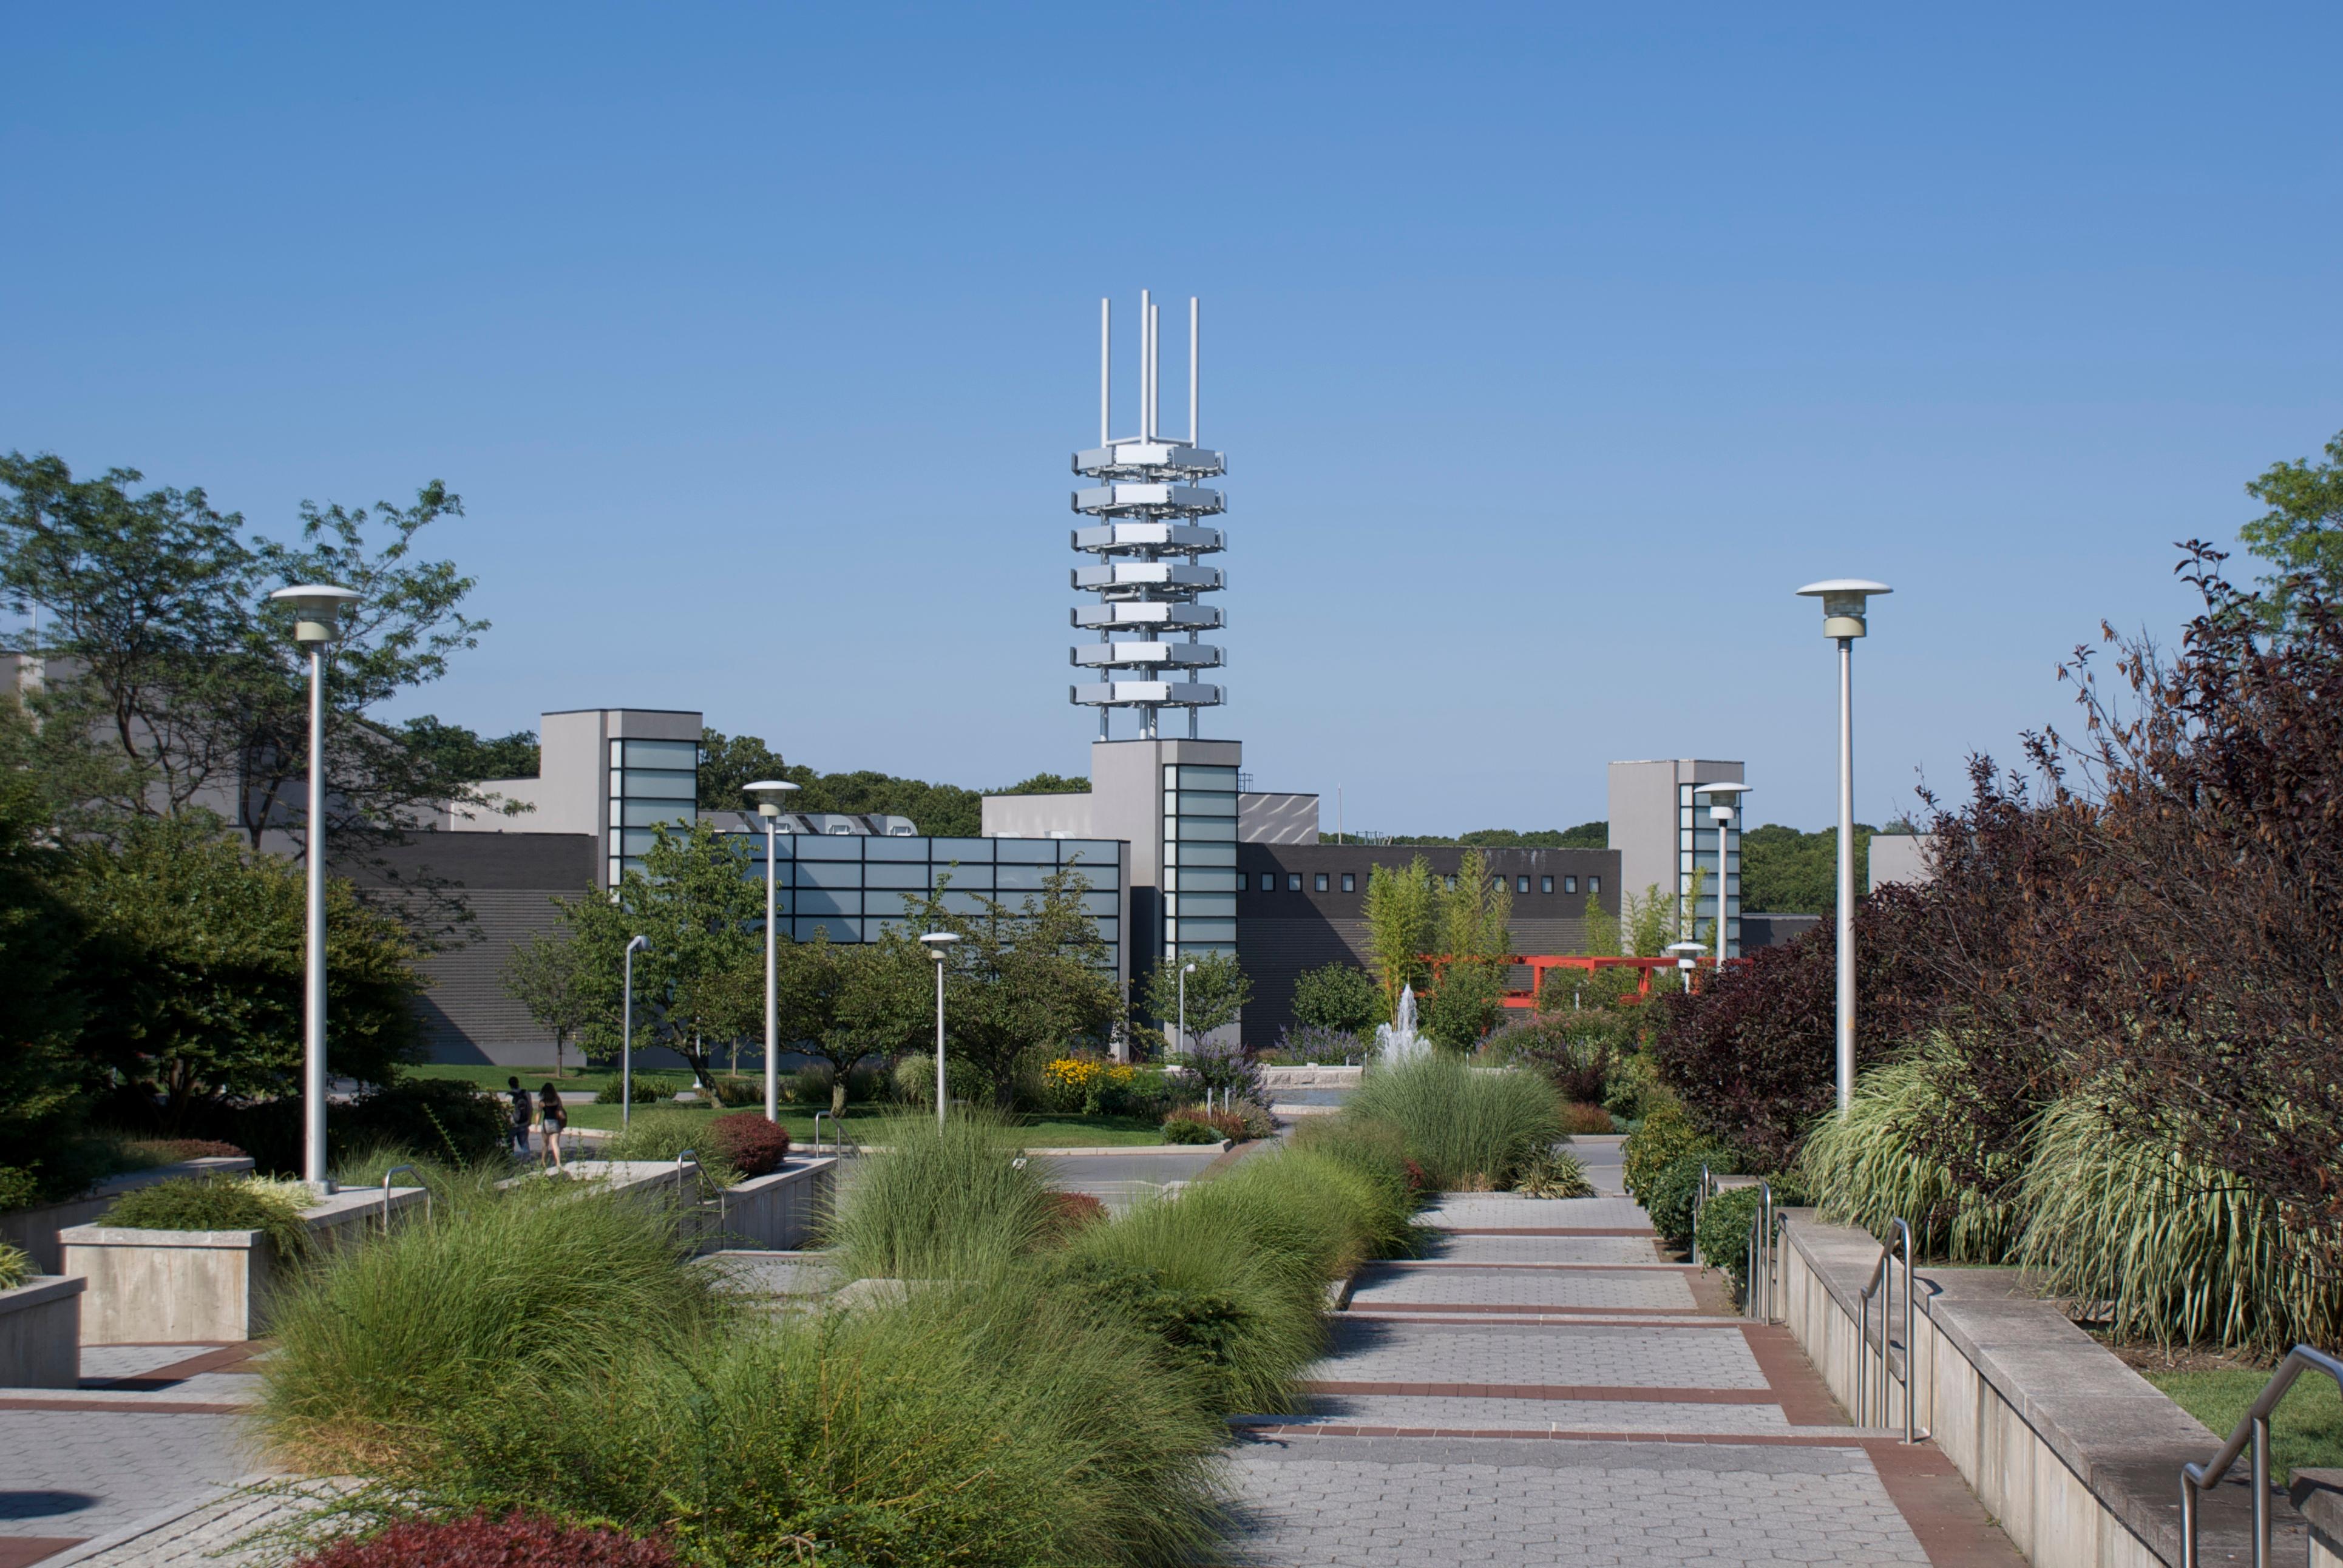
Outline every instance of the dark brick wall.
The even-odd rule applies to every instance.
[[[1436,875],[1453,875],[1467,849],[1440,847],[1243,844],[1237,850],[1244,887],[1239,897],[1239,958],[1253,985],[1254,1001],[1245,1009],[1241,1032],[1247,1047],[1267,1049],[1292,1020],[1290,1003],[1294,979],[1304,970],[1339,960],[1364,966],[1366,950],[1364,913],[1370,868],[1376,863],[1403,866],[1420,854]],[[1488,849],[1482,852],[1493,874],[1531,877],[1531,893],[1514,892],[1511,927],[1521,953],[1566,953],[1579,950],[1588,877],[1603,879],[1600,905],[1614,918],[1618,912],[1619,855],[1611,849]],[[1536,891],[1541,877],[1554,876],[1557,891],[1550,895]],[[1566,875],[1580,879],[1575,897],[1560,891]],[[1264,872],[1276,878],[1272,891],[1259,890]],[[1354,890],[1342,892],[1342,874],[1353,876]],[[1316,892],[1314,878],[1325,874],[1329,890]],[[1301,890],[1290,890],[1287,881],[1299,874]]]

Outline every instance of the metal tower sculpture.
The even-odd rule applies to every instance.
[[[1197,680],[1197,672],[1222,666],[1222,649],[1199,641],[1199,633],[1222,627],[1222,611],[1197,598],[1224,587],[1222,569],[1200,562],[1225,548],[1223,533],[1198,520],[1222,512],[1222,493],[1192,483],[1224,472],[1223,454],[1198,447],[1198,301],[1190,299],[1188,433],[1184,442],[1160,433],[1160,307],[1141,292],[1138,433],[1119,438],[1111,433],[1110,302],[1101,306],[1100,447],[1073,454],[1073,472],[1099,483],[1072,492],[1071,509],[1097,521],[1071,531],[1071,548],[1096,562],[1072,568],[1071,587],[1098,596],[1071,611],[1071,625],[1098,638],[1070,649],[1071,663],[1101,678],[1070,687],[1070,701],[1100,709],[1100,739],[1110,739],[1110,716],[1116,708],[1138,710],[1141,739],[1159,739],[1160,710],[1187,709],[1189,738],[1197,737],[1199,710],[1223,703],[1224,688]]]

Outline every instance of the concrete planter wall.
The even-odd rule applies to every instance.
[[[262,1231],[166,1231],[84,1224],[61,1232],[65,1272],[85,1280],[81,1338],[85,1343],[225,1342],[249,1340],[265,1331],[280,1275],[275,1247]],[[314,1244],[329,1245],[353,1238],[386,1215],[424,1204],[423,1188],[392,1189],[387,1204],[379,1188],[344,1191],[303,1211]]]
[[[837,1158],[793,1159],[781,1169],[765,1176],[749,1179],[724,1191],[713,1204],[699,1246],[702,1251],[727,1249],[774,1251],[795,1251],[804,1247],[820,1220],[826,1217],[835,1198]]]
[[[251,1172],[255,1163],[249,1157],[218,1157],[183,1161],[112,1178],[93,1188],[87,1196],[67,1201],[0,1213],[0,1241],[25,1250],[37,1268],[50,1274],[62,1271],[60,1231],[96,1221],[124,1192],[174,1178],[236,1175]]]
[[[1912,1361],[1915,1415],[2019,1550],[2036,1568],[2155,1568],[2181,1562],[2178,1479],[2182,1463],[2209,1460],[2219,1440],[2066,1318],[2057,1305],[2031,1296],[2014,1270],[1917,1268],[1913,1345],[1903,1343],[1900,1276],[1888,1354],[1891,1426],[1902,1429],[1904,1367]],[[1879,1243],[1863,1231],[1792,1217],[1777,1255],[1787,1324],[1843,1406],[1854,1404],[1861,1292],[1879,1255]],[[2250,1492],[2235,1479],[2203,1498],[2199,1540],[2204,1567],[2250,1563]],[[2304,1562],[2307,1538],[2302,1519],[2280,1503],[2276,1561]],[[1881,1298],[1874,1295],[1865,1386],[1876,1387]]]
[[[77,1388],[81,1302],[86,1283],[79,1278],[46,1276],[17,1288],[0,1291],[0,1388]]]

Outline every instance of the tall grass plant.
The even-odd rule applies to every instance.
[[[1931,1075],[1941,1065],[1932,1058],[1948,1049],[1939,1040],[1865,1073],[1857,1081],[1846,1113],[1821,1118],[1802,1148],[1799,1163],[1802,1179],[1826,1219],[1884,1236],[1897,1217],[1912,1227],[1916,1245],[1927,1254],[1955,1262],[1998,1263],[2008,1258],[2019,1228],[2020,1211],[2006,1191],[1981,1191],[1965,1184],[1924,1150],[1919,1135],[1955,1112]],[[2011,1187],[2022,1172],[2011,1167],[2006,1171]]]
[[[872,1137],[888,1151],[863,1157],[826,1233],[846,1271],[857,1277],[930,1280],[981,1278],[1036,1249],[1051,1231],[1053,1213],[1042,1166],[1022,1157],[1017,1130],[1005,1117],[973,1108],[957,1108],[942,1124],[917,1112],[890,1115]]]
[[[1408,1153],[1433,1184],[1444,1190],[1485,1191],[1510,1187],[1524,1169],[1565,1140],[1556,1092],[1540,1074],[1518,1069],[1476,1071],[1454,1055],[1433,1050],[1403,1063],[1370,1070],[1345,1106],[1345,1115],[1391,1123],[1403,1131]]]

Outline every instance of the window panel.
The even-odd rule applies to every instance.
[[[1564,891],[1568,894],[1575,894],[1579,890],[1577,876],[1565,876],[1564,879]]]
[[[1110,944],[1120,944],[1119,917],[1101,917],[1095,921],[1101,939]]]
[[[846,863],[801,859],[797,862],[794,885],[799,889],[812,888],[839,890],[860,890],[863,884],[863,867],[858,862]]]
[[[948,889],[942,895],[942,909],[949,913],[966,915],[976,915],[985,913],[985,905],[976,894]]]
[[[1181,838],[1187,840],[1221,840],[1232,841],[1236,839],[1238,823],[1234,818],[1220,819],[1189,817],[1179,819]]]
[[[1315,873],[1313,877],[1313,890],[1322,893],[1329,891],[1329,877],[1327,873]]]
[[[1269,872],[1263,872],[1259,874],[1259,891],[1269,892],[1273,890],[1275,886],[1275,874]]]
[[[1177,863],[1184,869],[1204,866],[1232,867],[1236,865],[1236,846],[1234,842],[1211,843],[1192,843],[1182,845]]]
[[[795,913],[799,916],[860,914],[863,910],[862,894],[858,890],[799,890],[795,894]]]
[[[695,799],[697,793],[697,776],[694,772],[630,769],[614,776],[612,793],[630,799]]]
[[[1051,866],[1003,864],[996,868],[996,886],[1001,892],[1022,891],[1038,891],[1043,888],[1046,878],[1055,869]]]
[[[863,835],[802,835],[796,839],[796,856],[801,861],[819,860],[860,862],[862,858]]]
[[[1235,817],[1239,814],[1237,796],[1233,793],[1192,790],[1183,793],[1179,799],[1177,815],[1183,817]]]
[[[1184,919],[1180,921],[1180,934],[1185,942],[1235,942],[1237,939],[1237,921],[1232,919]]]
[[[1237,787],[1237,769],[1232,766],[1202,765],[1182,765],[1178,768],[1178,784],[1182,789],[1197,789],[1233,792]]]
[[[795,940],[800,942],[817,940],[818,933],[826,930],[829,940],[834,943],[855,943],[862,940],[863,921],[856,917],[830,916],[820,919],[799,918],[793,921]]]
[[[1517,884],[1516,890],[1518,894],[1527,894],[1530,890],[1530,878],[1524,874],[1516,878]]]
[[[1241,889],[1242,874],[1232,869],[1192,869],[1182,873],[1184,879],[1178,885],[1184,890],[1233,891]]]
[[[1121,904],[1120,894],[1113,892],[1092,892],[1081,895],[1081,904],[1084,910],[1093,916],[1114,916],[1119,914]]]
[[[1054,866],[1058,858],[1058,841],[1046,839],[1020,839],[1005,838],[993,840],[997,860],[1003,865],[1013,863]]]
[[[694,740],[665,740],[629,739],[622,741],[624,764],[630,768],[644,767],[667,769],[696,770],[699,758],[699,745]]]
[[[647,828],[659,823],[688,822],[695,817],[694,809],[689,802],[666,800],[646,800],[638,799],[613,803],[617,825],[631,828]]]
[[[930,840],[922,837],[896,837],[871,836],[864,845],[864,859],[868,861],[925,861],[930,858]]]
[[[1229,893],[1201,894],[1197,893],[1183,893],[1178,896],[1177,913],[1182,920],[1188,920],[1199,916],[1234,917],[1237,911],[1235,895]]]
[[[1300,891],[1302,884],[1301,875],[1297,873],[1287,873],[1287,891]]]
[[[868,889],[927,890],[932,884],[930,869],[925,861],[914,863],[894,862],[866,862],[863,868],[863,886]]]
[[[1602,890],[1602,879],[1600,875],[1590,875],[1587,879],[1588,891],[1598,895]]]
[[[1180,819],[1168,817],[1162,819],[1161,831],[1161,840],[1166,843],[1176,842],[1180,838]]]
[[[628,829],[613,835],[624,855],[630,859],[635,859],[648,853],[655,844],[656,835],[653,830]]]
[[[937,866],[931,869],[936,882],[942,883],[948,877],[950,889],[959,891],[990,892],[994,887],[995,868],[991,864],[950,866]]]
[[[1341,879],[1341,890],[1346,893],[1355,892],[1355,873],[1342,873]]]
[[[990,864],[995,859],[994,849],[998,840],[963,838],[937,838],[930,839],[932,859],[939,861],[953,861]]]
[[[1554,879],[1551,875],[1540,877],[1540,890],[1542,894],[1552,895],[1554,890]]]

